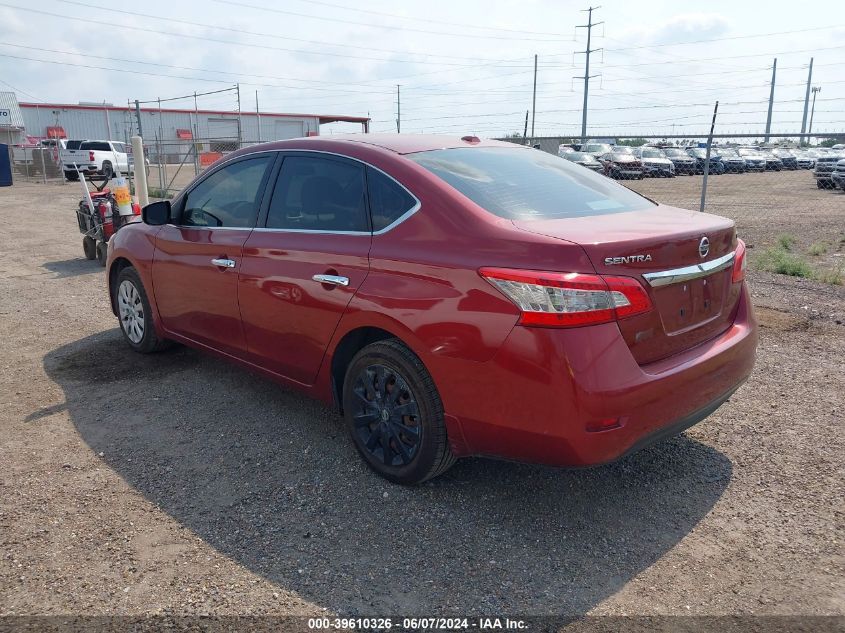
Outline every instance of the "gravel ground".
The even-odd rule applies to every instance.
[[[414,490],[393,486],[367,471],[344,435],[339,417],[328,408],[239,369],[184,347],[147,358],[131,353],[123,343],[108,305],[102,269],[83,258],[73,213],[79,186],[21,184],[0,191],[0,243],[5,254],[0,279],[0,614],[467,614],[845,614],[845,566],[843,558],[843,406],[845,402],[845,288],[753,271],[748,275],[762,328],[757,368],[750,381],[714,415],[685,434],[610,466],[574,472],[476,459],[464,460],[442,477]],[[793,232],[802,249],[821,239],[832,243],[824,264],[838,262],[844,250],[845,195],[816,190],[809,173],[720,176],[710,184],[714,210],[735,218],[742,236],[755,248],[773,244],[781,232]],[[635,187],[668,202],[695,204],[698,178],[636,182]]]

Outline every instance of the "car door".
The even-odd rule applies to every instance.
[[[173,224],[164,225],[156,237],[156,248],[152,268],[153,288],[162,323],[166,330],[235,356],[245,357],[246,346],[238,305],[238,276],[242,263],[243,245],[255,225],[271,168],[276,158],[275,153],[268,152],[236,159],[215,169],[185,193],[173,207]]]
[[[116,171],[119,170],[122,175],[128,175],[128,156],[126,150],[126,146],[122,143],[116,142],[112,142],[111,145],[113,149]]]
[[[349,302],[368,274],[369,264],[368,256],[372,238],[367,202],[364,166],[359,162],[329,154],[306,152],[291,152],[286,154],[274,180],[272,198],[256,229],[246,241],[239,277],[240,307],[250,358],[262,367],[303,384],[313,384],[330,340]]]

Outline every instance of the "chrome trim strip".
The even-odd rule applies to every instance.
[[[244,158],[265,153],[307,153],[324,154],[354,161],[379,172],[394,182],[411,196],[415,203],[411,208],[387,226],[378,231],[339,231],[277,228],[265,227],[256,227],[252,230],[264,232],[306,233],[321,234],[356,235],[368,235],[375,236],[385,234],[409,218],[421,208],[421,201],[406,187],[394,177],[375,166],[363,160],[350,156],[330,151],[311,149],[280,149],[266,150],[240,155],[230,160]],[[214,169],[220,169],[231,161],[227,160]],[[230,228],[228,227],[204,227],[208,228]],[[183,191],[177,195],[182,195]]]
[[[269,228],[267,227],[257,227],[252,231],[256,232],[273,233],[293,233],[316,234],[356,235],[367,236],[371,236],[374,234],[369,231],[347,231],[299,229]]]
[[[664,271],[643,274],[644,279],[653,287],[658,287],[682,282],[703,277],[730,267],[733,263],[735,255],[735,251],[711,261],[685,267]]]

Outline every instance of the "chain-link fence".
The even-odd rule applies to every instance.
[[[582,143],[577,139],[557,137],[504,139],[553,153],[614,179],[660,203],[695,211],[701,210],[731,218],[736,222],[738,233],[754,247],[752,261],[762,270],[842,284],[845,279],[845,147],[845,135],[808,141],[798,133],[772,136],[767,143],[760,136],[714,135],[708,154],[707,140],[664,137],[643,138],[605,137]]]
[[[58,151],[55,147],[9,146],[10,162],[12,166],[14,181],[53,183],[64,183],[64,177]]]

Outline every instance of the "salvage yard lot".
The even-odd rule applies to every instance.
[[[710,181],[708,210],[732,217],[751,248],[749,282],[762,330],[757,365],[752,378],[714,415],[681,436],[607,467],[572,471],[474,459],[460,462],[444,476],[413,490],[392,485],[367,470],[344,435],[339,416],[324,406],[226,363],[183,347],[151,357],[133,354],[123,343],[106,296],[103,269],[84,259],[74,214],[79,186],[23,184],[0,190],[0,241],[5,258],[0,273],[0,434],[0,614],[361,614],[513,615],[566,614],[845,614],[845,561],[843,557],[845,360],[845,287],[755,270],[755,256],[789,232],[798,254],[823,241],[825,253],[806,257],[815,266],[831,270],[845,260],[845,194],[818,190],[809,172],[720,175]],[[700,176],[630,183],[633,188],[666,203],[697,208]]]

